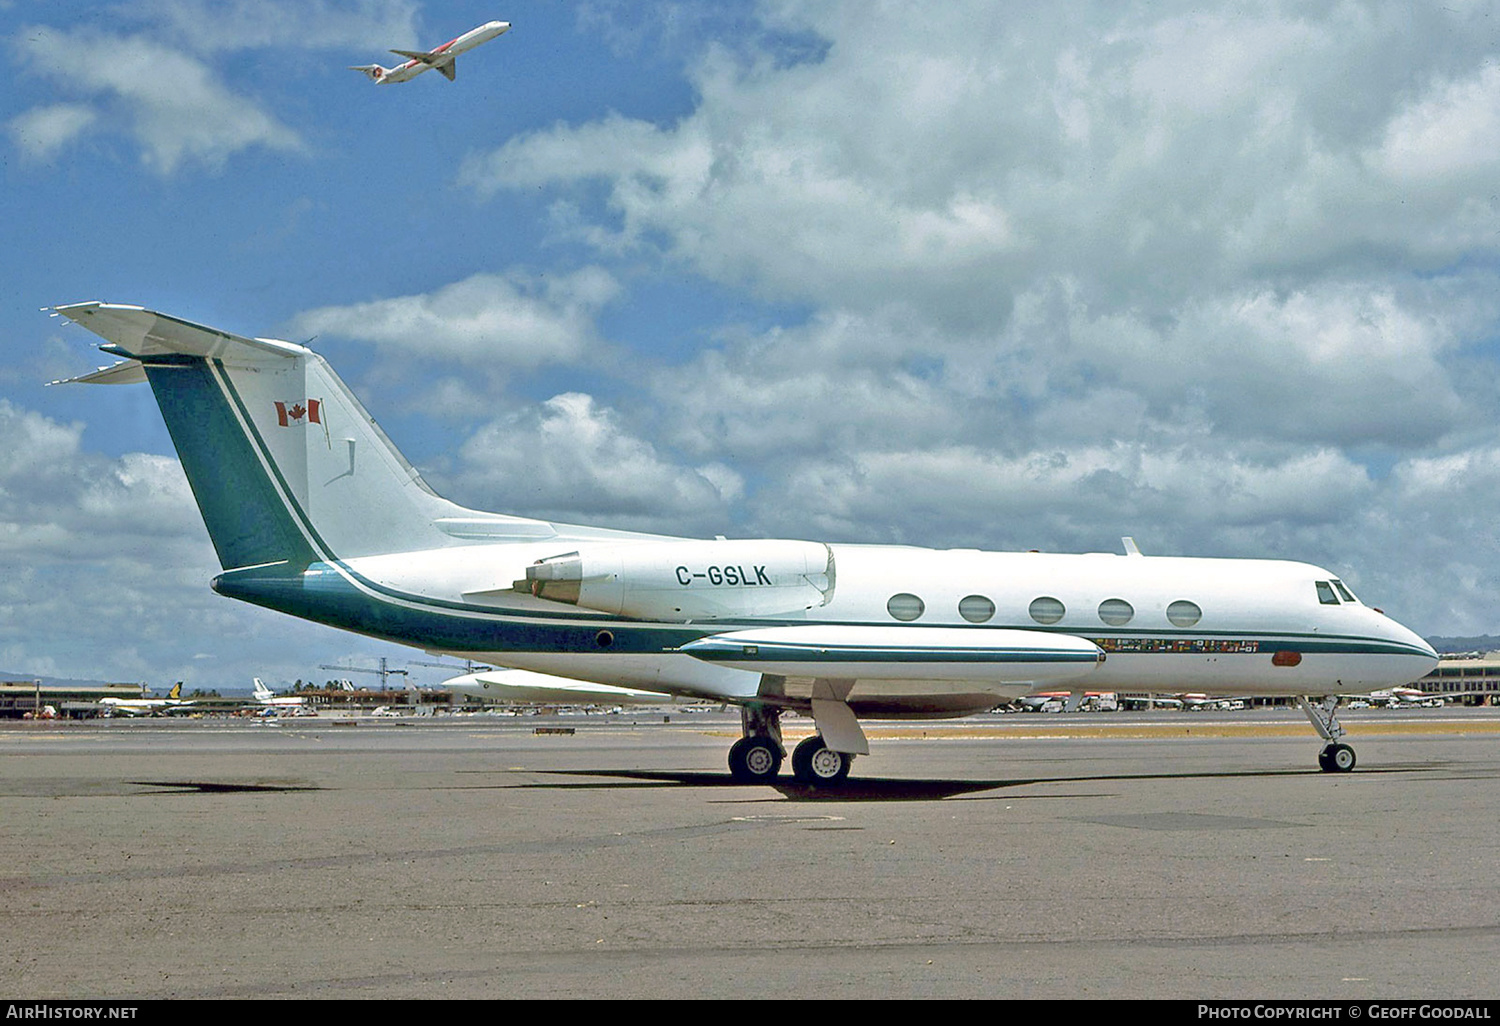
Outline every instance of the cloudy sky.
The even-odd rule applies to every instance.
[[[147,388],[41,385],[101,364],[91,336],[37,311],[43,305],[94,299],[143,305],[245,334],[315,340],[430,482],[457,502],[505,512],[673,533],[1068,551],[1114,550],[1131,534],[1146,553],[1300,558],[1335,570],[1366,599],[1429,636],[1500,632],[1500,16],[1486,3],[1208,5],[811,2],[416,2],[412,0],[150,0],[82,5],[0,0],[8,88],[0,91],[0,671],[211,686],[335,676],[317,665],[410,653],[216,598],[206,586],[218,566]],[[512,21],[512,32],[459,60],[458,77],[379,87],[346,68],[433,45],[492,18]]]

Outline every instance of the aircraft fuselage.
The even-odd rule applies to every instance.
[[[1038,640],[1080,638],[1098,647],[1103,659],[1067,671],[1061,680],[1090,690],[1199,692],[1211,695],[1299,695],[1313,693],[1360,693],[1418,679],[1435,665],[1435,654],[1416,634],[1359,601],[1321,602],[1316,584],[1335,576],[1313,565],[1285,561],[991,552],[860,545],[826,545],[827,567],[802,597],[818,600],[807,607],[767,613],[759,596],[784,584],[773,560],[783,542],[765,542],[767,559],[757,560],[753,542],[731,542],[733,561],[702,559],[714,543],[656,538],[641,544],[668,558],[635,592],[660,609],[657,584],[676,585],[687,610],[694,599],[716,615],[648,619],[542,598],[516,588],[531,567],[565,553],[590,551],[589,541],[557,540],[477,545],[315,563],[293,579],[256,569],[221,574],[214,587],[222,593],[388,640],[420,645],[432,652],[597,682],[720,698],[753,698],[762,679],[753,659],[701,658],[680,651],[688,643],[735,632],[822,625],[881,628],[893,638],[913,628],[940,628],[979,640],[1002,631],[1022,631]],[[919,674],[861,673],[849,704],[876,706],[922,693],[980,707],[1035,690],[1057,689],[1059,677],[945,674],[928,668]],[[679,545],[682,562],[669,557]]]

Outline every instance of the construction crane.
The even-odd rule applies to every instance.
[[[412,660],[411,664],[438,668],[466,675],[493,669],[490,665],[477,663],[472,660],[466,660],[462,667],[449,663]]]
[[[388,668],[386,657],[381,657],[379,669],[351,667],[331,664],[320,664],[319,668],[337,670],[345,672],[366,673],[378,674],[381,679],[381,691],[389,691],[388,678],[394,675],[409,676],[409,671],[405,669],[392,669]]]

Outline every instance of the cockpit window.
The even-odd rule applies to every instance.
[[[1334,605],[1339,604],[1339,599],[1330,583],[1326,581],[1315,582],[1319,601],[1321,604]]]
[[[1357,602],[1357,600],[1342,582],[1339,579],[1335,579],[1330,582],[1339,594],[1343,601],[1351,603]]]

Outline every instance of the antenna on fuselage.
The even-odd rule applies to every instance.
[[[1124,536],[1122,542],[1126,556],[1132,556],[1136,557],[1143,556],[1132,536]]]

